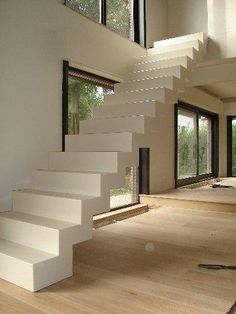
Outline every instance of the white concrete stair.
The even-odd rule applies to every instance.
[[[127,81],[134,80],[143,79],[156,78],[164,76],[176,76],[174,77],[181,78],[186,77],[187,73],[187,72],[186,68],[180,65],[170,66],[166,65],[168,66],[161,68],[147,69],[135,71],[131,72],[127,74],[126,79]]]
[[[108,185],[108,181],[112,188],[118,188],[123,186],[125,182],[124,177],[116,174],[111,173],[89,172],[62,171],[52,170],[33,170],[32,173],[32,180],[31,187],[35,190],[55,192],[59,192],[75,194],[82,194],[94,196],[101,196]]]
[[[46,218],[47,217],[41,217],[30,214],[22,213],[14,211],[10,211],[8,212],[0,213],[0,238],[18,243],[32,248],[36,248],[43,251],[54,254],[58,255],[60,250],[59,247],[60,245],[59,240],[61,231],[62,232],[66,229],[71,229],[71,227],[75,227],[79,228],[79,226],[75,224],[69,222]]]
[[[159,52],[159,48],[155,48],[151,49],[148,50],[148,55],[146,55],[142,56],[140,62],[147,62],[163,60],[170,59],[176,57],[184,57],[186,56],[192,59],[197,60],[199,57],[199,51],[202,47],[199,42],[199,45],[194,48],[192,47],[186,48],[182,48],[177,50],[173,50],[168,52]]]
[[[160,87],[156,87],[158,88],[153,88],[135,91],[127,92],[122,92],[112,95],[106,95],[104,98],[104,105],[111,105],[123,103],[142,102],[147,100],[151,101],[152,100],[157,101],[163,103],[168,102],[176,102],[177,98],[175,94],[170,90],[166,88]]]
[[[49,165],[47,170],[32,170],[31,188],[13,192],[13,200],[12,211],[0,213],[0,277],[31,291],[36,291],[72,275],[72,262],[73,258],[72,245],[92,238],[92,216],[109,210],[110,200],[110,189],[124,186],[125,166],[138,166],[138,151],[140,147],[149,147],[157,149],[155,140],[161,141],[159,130],[172,131],[171,121],[168,117],[174,112],[172,106],[177,100],[179,91],[183,91],[188,77],[188,73],[205,51],[207,42],[206,37],[203,33],[197,33],[176,38],[168,39],[154,43],[154,48],[148,50],[146,56],[141,56],[139,61],[135,64],[131,73],[127,73],[124,82],[115,86],[115,94],[105,96],[104,106],[93,108],[93,119],[80,122],[81,133],[77,135],[68,135],[65,140],[66,152],[50,152],[49,157]],[[160,183],[164,175],[160,172]],[[163,158],[171,158],[165,154]]]
[[[150,89],[158,87],[164,87],[172,90],[176,90],[183,89],[185,85],[183,79],[179,79],[173,76],[161,76],[161,77],[136,80],[126,81],[128,82],[120,83],[115,85],[115,93],[118,93],[128,91],[136,91],[144,89]]]
[[[142,115],[138,116],[124,117],[116,118],[112,118],[94,119],[81,121],[80,128],[80,133],[83,134],[106,133],[111,133],[130,132],[143,134],[146,132],[156,132],[158,129],[157,121],[156,118],[141,116]]]
[[[49,152],[49,169],[52,170],[78,171],[95,171],[109,173],[115,173],[126,166],[132,166],[135,162],[135,164],[139,164],[135,154],[122,152],[111,152],[108,151],[104,152]]]
[[[187,68],[192,64],[193,60],[187,56],[182,56],[178,57],[174,57],[169,59],[161,60],[155,60],[148,62],[140,62],[134,65],[134,71],[139,71],[151,69],[159,69],[174,66],[178,66],[180,65],[186,68]]]
[[[146,102],[130,103],[125,103],[117,105],[113,105],[96,107],[93,108],[93,118],[101,118],[120,117],[133,116],[144,115],[150,117],[156,117],[156,114],[158,105],[162,105],[162,104],[156,101],[144,101]]]

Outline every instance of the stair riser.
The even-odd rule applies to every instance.
[[[184,73],[183,66],[182,69],[180,65],[176,66],[165,68],[153,70],[136,72],[134,74],[134,72],[127,75],[127,81],[130,80],[145,79],[152,78],[150,79],[155,78],[167,75],[167,76],[171,76],[172,75],[178,78],[182,78],[182,73]]]
[[[160,89],[155,89],[145,90],[138,92],[127,92],[121,93],[114,95],[109,95],[105,96],[105,105],[113,105],[122,103],[133,102],[143,101],[150,100],[154,100],[163,103],[166,101],[165,94],[165,89],[163,88],[158,88]]]
[[[145,103],[125,104],[113,105],[98,107],[93,108],[93,117],[96,118],[100,118],[119,117],[123,116],[142,115],[152,117],[156,117],[156,105],[155,101],[150,103],[147,102]]]
[[[115,86],[115,93],[138,90],[148,88],[164,87],[166,88],[173,89],[174,85],[174,78],[172,77],[163,77],[155,79],[150,79],[135,81],[128,82],[117,84]]]
[[[32,171],[32,181],[31,188],[34,189],[44,191],[61,192],[75,194],[81,194],[99,196],[101,195],[101,175],[97,174],[87,174],[68,172],[69,173],[64,172],[64,173],[40,171]]]
[[[43,191],[62,192],[66,193],[88,195],[101,196],[103,192],[107,187],[106,183],[108,182],[114,188],[122,186],[124,182],[119,176],[114,175],[110,174],[106,179],[102,178],[102,174],[85,173],[67,172],[57,172],[33,171],[32,176],[32,189]]]
[[[145,63],[138,64],[134,66],[134,71],[139,71],[151,69],[157,69],[169,66],[168,67],[181,65],[182,66],[186,68],[191,64],[191,59],[187,57],[182,57],[178,58],[175,58],[161,61],[157,61],[153,62]]]
[[[73,153],[65,152],[67,153],[57,152],[53,152],[49,154],[49,169],[52,170],[78,171],[92,171],[107,172],[112,173],[117,172],[118,168],[118,154],[113,152],[101,153],[97,152],[89,153],[83,152],[77,153]]]
[[[144,56],[141,58],[141,62],[149,62],[163,60],[178,57],[182,57],[187,56],[192,59],[195,59],[197,56],[198,52],[196,49],[192,48],[187,48],[185,49],[180,49],[175,51],[171,51],[167,53],[158,53],[158,49],[154,49],[156,50],[156,53],[151,54]]]
[[[146,132],[153,132],[157,131],[156,124],[153,118],[149,118],[140,116],[138,117],[127,117],[111,119],[96,119],[83,121],[81,128],[81,134],[104,133],[129,132],[140,133],[142,134]]]
[[[206,35],[202,32],[198,32],[193,34],[180,36],[179,37],[171,38],[159,41],[154,43],[156,46],[160,47],[175,46],[175,50],[176,48],[175,44],[180,44],[198,40],[199,41],[203,44],[206,45],[207,41],[207,39]]]
[[[83,135],[67,135],[65,141],[66,151],[72,152],[87,151],[92,151],[90,152],[97,151],[105,151],[132,152],[132,134],[127,133],[121,134],[105,134]]]
[[[3,217],[0,217],[0,238],[1,238],[27,246],[48,252],[54,254],[59,254],[59,234],[58,230],[47,228],[43,226],[32,224],[34,223],[28,223]]]
[[[66,221],[81,224],[81,212],[82,202],[79,200],[49,196],[42,195],[29,193],[24,193],[19,191],[13,193],[13,207],[14,211],[45,217],[53,219],[62,220]]]
[[[197,39],[193,40],[188,40],[190,41],[172,43],[171,45],[163,45],[164,41],[156,42],[154,44],[154,48],[149,51],[149,53],[153,53],[155,51],[159,53],[163,53],[167,52],[174,51],[181,49],[194,48],[197,50],[200,50],[200,41]]]

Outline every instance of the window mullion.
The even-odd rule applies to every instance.
[[[197,137],[197,147],[196,151],[197,157],[196,155],[197,165],[197,177],[199,177],[199,114],[197,111],[196,116],[196,121]]]
[[[100,0],[101,12],[101,21],[100,19],[101,24],[106,25],[107,9],[107,0]]]

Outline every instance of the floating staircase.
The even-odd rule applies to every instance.
[[[49,153],[49,170],[33,170],[32,175],[31,188],[13,192],[13,210],[0,214],[0,277],[31,291],[36,291],[72,275],[72,246],[77,243],[88,240],[92,237],[92,216],[110,210],[110,189],[117,188],[124,185],[125,167],[138,165],[138,148],[151,146],[150,135],[158,131],[158,107],[176,103],[178,97],[177,92],[183,92],[188,72],[202,55],[206,48],[206,40],[202,33],[161,41],[154,44],[154,48],[147,51],[134,66],[133,72],[128,73],[125,81],[116,85],[114,95],[105,96],[104,106],[93,109],[93,119],[81,122],[81,134],[66,136],[66,152],[55,152]]]

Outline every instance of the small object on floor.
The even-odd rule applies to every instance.
[[[224,270],[222,269],[231,270],[236,270],[236,265],[226,265],[210,264],[199,264],[198,267],[201,268],[216,270]]]
[[[211,187],[214,188],[232,188],[234,187],[230,185],[216,184],[212,184]]]
[[[231,308],[226,314],[236,314],[236,301],[233,306]]]

